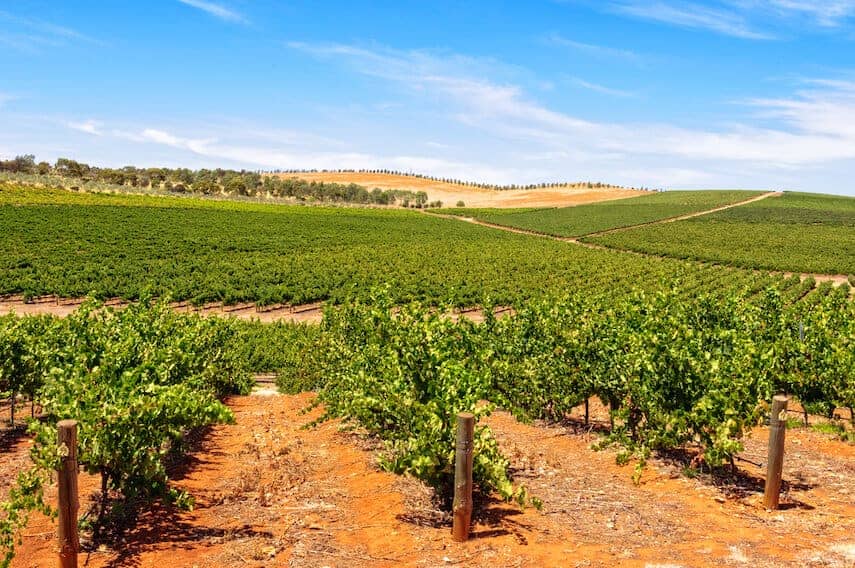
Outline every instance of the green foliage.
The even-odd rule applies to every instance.
[[[249,371],[257,373],[276,373],[279,390],[285,393],[296,393],[315,390],[320,386],[323,378],[318,368],[318,344],[320,329],[317,325],[289,323],[285,322],[263,323],[256,321],[242,321],[236,320],[232,322],[238,331],[234,338],[232,349],[238,359],[244,361]]]
[[[31,454],[36,469],[22,476],[3,507],[7,515],[0,525],[0,542],[5,553],[11,553],[15,534],[25,521],[26,511],[46,508],[41,498],[41,480],[60,463],[56,443],[56,423],[63,418],[78,421],[78,462],[90,473],[101,474],[104,492],[113,490],[126,499],[163,497],[180,505],[191,506],[192,498],[170,488],[164,460],[168,453],[179,451],[181,439],[189,429],[234,420],[230,411],[217,398],[230,393],[247,393],[253,382],[233,348],[237,331],[232,322],[170,312],[165,301],[153,303],[146,300],[116,312],[90,301],[66,319],[25,318],[16,322],[8,317],[0,321],[1,345],[21,346],[15,360],[28,361],[28,373],[38,384],[36,395],[43,409],[43,417],[29,424],[35,442]],[[42,341],[34,341],[27,333],[37,332]]]
[[[36,393],[43,383],[44,376],[47,371],[44,354],[50,343],[57,327],[54,319],[47,317],[35,317],[20,319],[12,315],[0,316],[0,398],[10,397],[13,411],[17,394],[23,394],[32,401],[36,399]]]
[[[781,197],[767,198],[754,203],[683,221],[638,228],[593,238],[592,242],[616,248],[682,258],[716,261],[744,267],[831,274],[852,274],[855,270],[855,202],[854,198],[792,193],[787,192]]]
[[[630,198],[562,208],[505,210],[499,209],[467,209],[460,211],[448,210],[449,213],[474,217],[487,222],[559,236],[574,237],[611,229],[632,226],[713,208],[748,199],[759,194],[759,192],[739,191],[668,191]]]
[[[559,420],[590,396],[597,396],[610,406],[614,427],[601,445],[619,444],[618,459],[625,462],[635,455],[641,468],[652,451],[696,445],[709,465],[722,465],[742,449],[741,436],[765,416],[767,402],[775,392],[788,392],[806,403],[848,407],[852,401],[854,303],[830,293],[808,307],[786,305],[773,287],[751,302],[742,294],[702,294],[686,299],[678,289],[649,295],[637,292],[620,300],[576,294],[523,302],[514,316],[498,320],[489,316],[482,325],[441,315],[448,307],[429,310],[417,304],[394,311],[388,293],[329,311],[319,340],[320,372],[327,380],[319,395],[330,417],[341,417],[388,441],[387,467],[438,484],[451,473],[454,414],[459,411],[490,412],[492,402],[525,420],[540,418]],[[486,487],[511,487],[500,474],[508,463],[488,444],[479,478]]]
[[[321,348],[325,354],[322,372],[327,380],[318,395],[326,410],[321,420],[337,417],[366,429],[386,442],[386,453],[380,463],[390,471],[409,474],[442,488],[449,489],[453,475],[456,417],[459,412],[473,412],[476,420],[473,476],[484,490],[496,490],[502,497],[524,503],[527,496],[523,488],[513,486],[507,474],[508,462],[502,455],[489,429],[477,422],[491,412],[492,406],[481,402],[492,392],[483,334],[477,325],[465,320],[455,323],[438,311],[414,304],[403,307],[395,314],[387,294],[379,294],[366,303],[356,302],[340,308],[326,310]]]
[[[37,511],[49,516],[53,516],[54,512],[44,501],[43,494],[43,485],[49,481],[48,470],[36,467],[19,473],[15,484],[10,491],[8,499],[0,504],[0,510],[4,514],[0,520],[0,568],[7,568],[14,557],[14,548],[21,544],[21,530],[26,526],[31,513]]]
[[[496,389],[502,402],[526,417],[559,418],[590,396],[597,396],[610,406],[615,423],[610,439],[636,451],[643,460],[650,450],[679,447],[689,442],[700,444],[710,463],[719,463],[740,449],[738,440],[746,426],[757,421],[759,403],[770,395],[769,372],[758,365],[760,348],[755,342],[756,328],[761,325],[761,307],[731,298],[717,299],[707,295],[689,302],[673,292],[649,296],[638,294],[617,303],[571,296],[561,299],[527,304],[515,317],[493,324],[498,341]]]
[[[514,304],[518,299],[567,289],[600,291],[607,289],[619,296],[636,286],[655,291],[679,278],[704,282],[721,270],[673,260],[655,261],[608,251],[592,250],[400,210],[279,206],[172,197],[79,194],[0,186],[0,278],[0,292],[33,296],[52,293],[64,297],[96,296],[135,299],[147,292],[197,303],[250,301],[265,305],[285,302],[297,304],[319,300],[340,301],[353,294],[365,296],[372,287],[391,283],[396,302],[418,300],[436,303],[447,299],[457,305],[475,305],[487,294],[500,304]]]
[[[831,422],[822,422],[811,425],[811,428],[816,431],[821,433],[830,435],[837,439],[850,443],[855,444],[855,430],[848,430],[843,424]]]
[[[294,176],[263,176],[256,172],[225,170],[199,170],[156,168],[137,168],[130,166],[119,169],[94,167],[64,158],[59,158],[53,168],[43,163],[37,166],[31,154],[7,161],[0,160],[0,174],[2,178],[45,186],[100,192],[144,192],[153,194],[174,193],[194,193],[202,195],[220,194],[240,198],[278,199],[282,200],[387,205],[402,205],[406,202],[426,203],[427,194],[407,190],[368,188],[353,183],[345,184],[305,180]]]

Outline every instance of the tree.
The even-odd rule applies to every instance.
[[[85,174],[89,172],[90,168],[88,165],[80,163],[74,160],[65,158],[58,158],[54,168],[59,175],[70,177],[82,178]]]

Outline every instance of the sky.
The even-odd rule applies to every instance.
[[[289,169],[380,168],[504,184],[549,181],[599,181],[636,187],[781,189],[855,195],[855,0],[718,0],[709,2],[613,0],[444,1],[202,0],[96,1],[0,0],[0,158],[30,153],[48,161],[68,157],[96,165]]]

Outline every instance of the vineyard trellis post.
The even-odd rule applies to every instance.
[[[457,431],[456,446],[452,535],[454,540],[460,542],[468,540],[473,506],[472,494],[473,488],[473,461],[474,439],[474,415],[470,413],[458,413],[457,418]]]
[[[770,418],[767,469],[764,497],[764,505],[766,509],[773,510],[777,509],[779,504],[780,491],[782,483],[782,473],[784,454],[784,447],[786,427],[786,411],[789,399],[784,395],[777,395],[773,398]]]
[[[58,423],[58,441],[61,452],[61,460],[58,472],[58,520],[59,564],[60,568],[77,568],[77,555],[79,548],[78,525],[78,474],[77,451],[77,422],[73,420],[63,420]]]

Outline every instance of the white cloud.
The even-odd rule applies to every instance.
[[[5,23],[13,25],[11,31],[0,30],[0,42],[16,50],[27,52],[35,52],[40,47],[56,47],[65,45],[71,42],[92,44],[101,46],[106,45],[103,41],[74,29],[37,19],[22,17],[0,10],[0,23]]]
[[[73,121],[65,123],[67,127],[78,131],[97,136],[102,136],[103,134],[100,129],[102,125],[99,121],[91,120],[87,120],[82,122],[75,122]]]
[[[777,34],[767,31],[782,26],[788,30],[785,34],[802,31],[807,25],[828,29],[840,28],[855,15],[855,0],[717,0],[705,3],[668,0],[647,1],[643,0],[613,0],[598,5],[605,10],[618,14],[689,29],[705,30],[724,35],[745,39],[775,39]]]
[[[16,99],[17,97],[8,93],[0,92],[0,108],[4,107],[6,104]]]
[[[172,135],[171,133],[159,129],[145,128],[139,136],[142,140],[155,143],[188,150],[201,155],[212,156],[218,155],[216,151],[212,149],[217,140],[215,139],[202,139],[184,138]],[[229,157],[224,155],[223,157]]]
[[[663,123],[626,124],[590,121],[548,108],[530,99],[518,85],[498,84],[486,79],[464,75],[456,58],[446,70],[441,59],[422,52],[406,52],[390,50],[375,51],[350,46],[293,44],[296,48],[319,57],[332,57],[344,62],[358,72],[393,81],[411,90],[414,95],[425,97],[444,97],[451,106],[449,114],[462,123],[514,141],[540,144],[553,150],[575,152],[582,148],[613,154],[754,163],[763,168],[787,167],[855,159],[855,84],[843,81],[815,82],[816,88],[799,92],[788,98],[769,100],[750,100],[748,104],[782,123],[779,128],[764,128],[744,124],[709,130],[691,129]]]
[[[203,11],[219,19],[226,21],[240,23],[246,23],[247,21],[242,15],[219,4],[203,0],[177,0],[181,3]]]
[[[623,90],[608,87],[595,83],[589,82],[577,77],[571,77],[567,80],[573,85],[602,94],[618,97],[627,98],[636,96],[635,93]]]
[[[427,146],[436,149],[445,150],[453,148],[453,146],[446,144],[438,142],[432,141],[428,141],[424,143]]]
[[[771,35],[753,29],[744,15],[734,11],[709,7],[691,3],[645,2],[637,0],[619,2],[613,5],[613,9],[617,12],[639,18],[691,29],[703,29],[730,36],[746,39],[771,39]]]
[[[614,122],[592,120],[539,102],[532,94],[539,91],[489,78],[490,62],[447,54],[338,45],[292,44],[292,48],[387,83],[400,97],[401,111],[393,115],[368,113],[371,129],[353,118],[351,107],[317,122],[310,133],[295,129],[230,121],[199,126],[107,124],[92,120],[63,124],[91,135],[86,140],[111,139],[116,143],[92,145],[89,154],[122,162],[153,158],[203,167],[298,168],[390,168],[456,178],[503,183],[527,183],[548,180],[589,180],[650,187],[780,187],[853,193],[846,181],[855,175],[855,82],[837,78],[804,80],[796,92],[780,97],[743,99],[742,123],[693,128],[662,122]],[[429,121],[400,127],[394,121],[416,107]],[[16,141],[0,133],[0,143],[26,144],[26,140]]]
[[[819,25],[830,27],[837,27],[844,21],[855,15],[855,0],[821,0],[817,1],[805,0],[771,0],[767,2],[772,7],[785,14],[806,15],[812,17]]]
[[[209,159],[205,163],[212,167],[221,167],[224,160],[245,167],[251,166],[266,169],[333,169],[388,168],[409,172],[436,172],[446,176],[464,179],[494,179],[504,183],[509,183],[523,175],[531,176],[535,172],[510,168],[496,167],[488,163],[448,160],[405,154],[379,154],[351,151],[329,151],[322,149],[284,149],[266,144],[264,138],[252,143],[239,143],[228,139],[231,129],[227,127],[223,129],[220,137],[199,138],[182,136],[157,128],[103,130],[99,121],[98,132],[116,138],[135,143],[154,144],[188,152],[196,156]],[[75,123],[79,127],[87,123]],[[73,123],[65,123],[70,128]]]
[[[613,58],[621,59],[636,62],[641,59],[640,55],[634,51],[575,41],[564,37],[558,34],[553,33],[548,35],[543,38],[543,42],[549,45],[570,48],[593,56]]]

